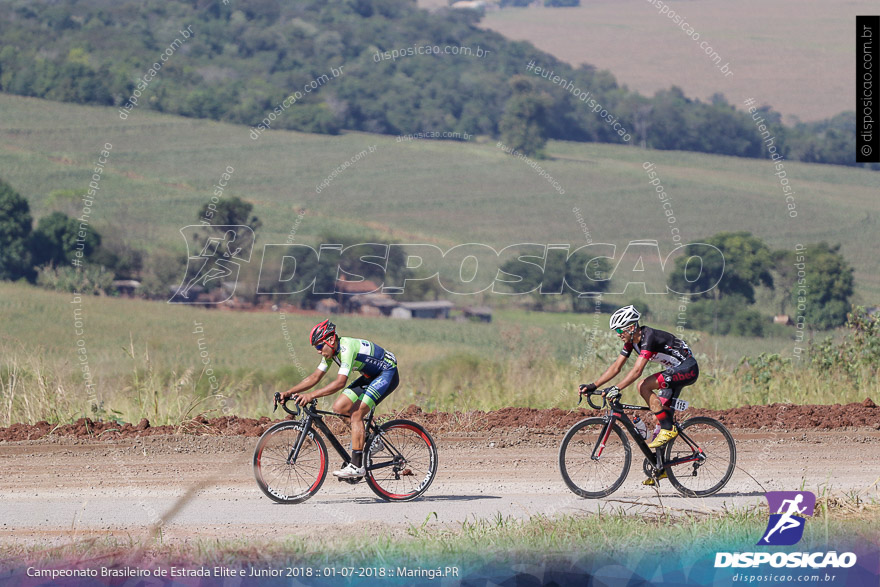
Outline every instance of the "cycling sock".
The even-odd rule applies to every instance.
[[[363,450],[352,450],[352,458],[351,462],[355,467],[360,468],[362,467],[363,457]]]
[[[659,412],[653,412],[658,421],[658,422],[662,429],[667,430],[672,430],[673,422],[671,415],[670,410],[664,409]]]

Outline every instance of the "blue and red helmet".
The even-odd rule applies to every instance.
[[[336,326],[328,320],[324,320],[315,326],[310,333],[310,346],[316,346],[330,338],[336,333]]]

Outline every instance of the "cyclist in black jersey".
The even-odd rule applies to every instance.
[[[620,391],[635,382],[642,374],[649,361],[658,362],[666,369],[642,380],[638,387],[640,394],[656,417],[661,428],[657,436],[648,443],[649,448],[660,448],[678,435],[678,431],[674,428],[672,403],[677,399],[683,387],[693,384],[699,376],[698,364],[687,344],[670,333],[639,324],[640,313],[631,305],[618,309],[610,318],[610,328],[616,331],[624,344],[619,357],[594,383],[580,385],[581,394],[596,391],[600,386],[617,376],[633,351],[638,353],[635,365],[618,384],[607,389],[605,395],[609,400],[620,396]],[[648,479],[644,484],[653,485],[653,479]]]

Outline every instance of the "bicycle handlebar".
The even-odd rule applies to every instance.
[[[608,403],[606,398],[602,397],[602,405],[597,405],[593,403],[592,398],[594,395],[598,395],[601,397],[601,392],[595,392],[587,394],[587,398],[588,404],[592,407],[597,410],[601,410]]]
[[[291,410],[286,406],[287,402],[292,401],[292,397],[289,397],[282,400],[280,392],[276,392],[274,398],[275,405],[273,411],[280,405],[284,411],[293,416],[299,416],[304,409],[295,403],[296,411]],[[311,404],[312,411],[316,406],[317,400],[312,400]],[[304,410],[308,413],[310,411]]]
[[[594,409],[601,410],[607,404],[607,400],[603,397],[603,405],[597,405],[593,403],[592,398],[593,395],[601,395],[601,390],[596,391],[579,394],[579,399],[578,403],[579,405],[585,396],[586,396],[588,404]]]

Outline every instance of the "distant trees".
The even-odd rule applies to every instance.
[[[547,137],[547,122],[548,110],[552,103],[549,95],[536,90],[534,82],[522,75],[517,75],[509,81],[514,93],[507,102],[503,115],[500,122],[501,141],[508,147],[529,156],[542,156]]]
[[[69,102],[120,106],[138,89],[136,80],[183,21],[192,23],[195,33],[162,67],[156,80],[144,89],[138,108],[256,126],[287,100],[289,105],[275,117],[270,128],[332,134],[348,129],[397,135],[431,130],[455,131],[503,138],[536,155],[546,139],[622,143],[620,135],[584,102],[587,96],[616,117],[644,146],[749,157],[765,157],[761,138],[750,115],[735,108],[718,93],[707,102],[688,98],[675,86],[646,98],[619,86],[612,75],[585,64],[575,68],[523,42],[511,41],[478,27],[479,10],[447,10],[428,13],[409,0],[348,0],[344,2],[259,0],[242,6],[175,0],[146,0],[132,4],[58,3],[47,0],[35,0],[0,13],[0,91]],[[774,135],[779,152],[788,159],[855,166],[855,114],[849,111],[822,122],[783,126],[780,115],[765,108],[760,112]],[[569,83],[564,85],[528,74],[533,89],[523,93],[520,83],[508,84],[531,58]],[[578,0],[545,0],[545,6],[573,6]],[[527,5],[533,0],[502,0],[505,6]],[[344,65],[344,74],[330,79],[330,68]],[[571,94],[576,87],[583,99]]]
[[[840,253],[840,245],[830,246],[824,242],[806,246],[804,253],[796,256],[795,266],[798,270],[798,280],[790,294],[793,307],[797,308],[797,313],[804,315],[806,324],[814,328],[823,330],[839,326],[845,323],[850,307],[849,298],[854,294],[854,285],[853,270]]]
[[[34,264],[38,266],[47,264],[56,265],[69,264],[77,258],[76,251],[80,252],[78,258],[87,260],[101,244],[101,236],[88,226],[82,229],[79,221],[60,212],[53,212],[40,219],[31,237],[30,247],[33,257]]]
[[[213,233],[225,233],[228,229],[213,227],[226,226],[248,226],[255,234],[262,225],[262,221],[252,213],[253,205],[237,196],[229,196],[219,200],[216,204],[211,201],[205,203],[199,211],[199,220]],[[235,246],[247,246],[251,244],[250,235],[242,232],[235,241]],[[216,252],[222,254],[229,252],[224,248]],[[224,239],[223,246],[228,244]]]
[[[27,201],[7,183],[0,178],[0,280],[16,280],[24,278],[34,282],[44,273],[36,269],[43,267],[54,269],[63,266],[65,273],[61,278],[73,283],[68,277],[70,271],[76,272],[71,263],[76,259],[81,259],[83,264],[100,247],[101,236],[89,227],[82,230],[78,221],[56,211],[40,219],[35,230]],[[52,277],[45,279],[44,283],[59,283],[57,271]]]
[[[823,330],[839,326],[845,322],[853,291],[853,270],[839,252],[840,246],[830,246],[824,242],[807,246],[795,251],[771,251],[761,240],[747,232],[723,232],[704,240],[718,248],[724,257],[702,254],[702,264],[688,264],[688,258],[701,252],[693,245],[688,245],[683,256],[678,258],[670,279],[670,286],[676,291],[702,292],[688,308],[687,320],[691,327],[709,330],[716,333],[761,336],[768,319],[754,309],[756,286],[778,289],[780,314],[788,307],[809,328]]]
[[[28,246],[28,241],[32,228],[32,219],[27,201],[20,195],[7,183],[0,178],[0,280],[17,280],[31,275],[31,256]]]
[[[700,278],[692,281],[687,273],[693,270],[688,263],[688,258],[697,252],[694,245],[688,245],[683,256],[677,259],[671,282],[675,291],[701,291],[699,300],[690,305],[688,311],[688,321],[698,328],[704,328],[720,334],[734,334],[750,336],[762,336],[765,318],[749,307],[756,301],[754,287],[760,285],[773,288],[773,280],[770,270],[772,266],[771,250],[759,239],[746,232],[736,232],[723,232],[704,240],[706,244],[717,247],[723,256],[704,255],[702,266],[695,269],[700,272]],[[705,292],[709,285],[717,282],[716,286]]]
[[[514,278],[507,281],[514,283],[515,292],[530,294],[537,309],[543,309],[547,303],[554,302],[560,298],[555,296],[561,294],[569,298],[572,310],[578,312],[592,311],[594,302],[588,298],[581,298],[581,292],[606,292],[610,284],[608,278],[612,271],[611,262],[605,258],[594,258],[584,265],[570,261],[567,251],[562,254],[556,254],[548,249],[543,259],[535,257],[526,258],[529,262],[513,259],[501,265],[500,270]]]

